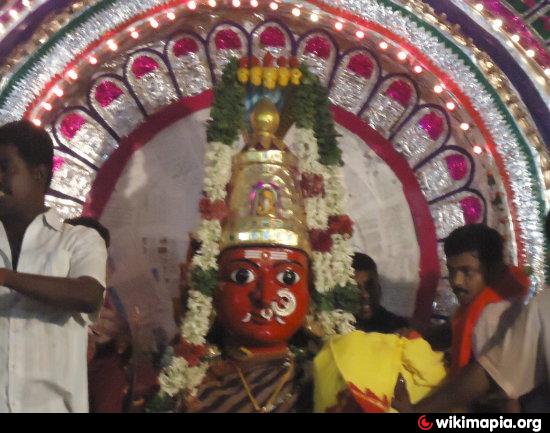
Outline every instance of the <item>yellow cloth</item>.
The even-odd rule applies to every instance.
[[[355,331],[346,335],[335,337],[328,341],[314,360],[314,411],[323,412],[330,408],[337,406],[339,393],[346,389],[355,390],[352,394],[365,411],[389,412],[394,410],[390,407],[399,373],[403,374],[412,404],[425,396],[445,378],[446,374],[442,353],[433,351],[428,343],[421,338],[409,339],[393,334],[369,333]]]

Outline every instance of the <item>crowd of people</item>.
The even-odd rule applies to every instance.
[[[53,145],[47,133],[24,121],[7,124],[0,128],[0,258],[3,262],[0,274],[0,412],[127,412],[143,410],[144,400],[155,383],[154,367],[143,365],[136,359],[130,322],[115,289],[107,288],[109,231],[93,218],[79,218],[63,221],[55,210],[45,208],[44,198],[52,177]],[[422,401],[411,404],[405,380],[397,380],[392,406],[400,412],[490,411],[515,412],[550,409],[548,382],[550,375],[550,296],[546,289],[532,299],[528,299],[529,278],[520,269],[505,263],[503,242],[498,232],[481,223],[458,228],[445,239],[444,247],[449,273],[449,282],[459,302],[459,308],[445,325],[417,324],[382,307],[383,291],[375,262],[366,254],[357,252],[352,260],[356,282],[361,294],[361,308],[357,315],[356,328],[367,333],[395,334],[410,339],[423,337],[435,351],[446,352],[448,378]],[[550,238],[550,217],[546,217],[546,232]],[[176,306],[175,320],[179,320],[182,310]],[[358,409],[348,402],[344,407],[348,410]]]

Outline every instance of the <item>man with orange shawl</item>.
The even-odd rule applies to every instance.
[[[505,312],[510,305],[510,301],[526,295],[529,281],[526,275],[518,268],[504,264],[502,239],[497,231],[483,224],[475,224],[461,227],[453,231],[445,240],[444,246],[449,274],[449,282],[460,304],[452,319],[451,375],[455,374],[479,355],[496,332],[500,324],[506,321]],[[489,407],[477,408],[479,410],[504,410],[508,412],[518,410],[517,405],[511,400],[506,401],[496,395],[496,400],[491,402]]]
[[[455,372],[469,363],[476,354],[482,351],[483,347],[496,330],[502,312],[509,303],[505,301],[526,295],[529,281],[526,275],[517,267],[508,266],[504,263],[502,239],[497,231],[482,224],[475,224],[461,227],[453,231],[445,240],[444,246],[449,274],[449,282],[458,299],[460,306],[452,319],[451,371]]]

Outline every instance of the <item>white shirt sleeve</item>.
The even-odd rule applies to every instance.
[[[482,312],[475,326],[473,336],[472,347],[475,358],[478,358],[495,334],[499,326],[503,314],[511,305],[509,301],[503,299],[503,301],[487,305]]]
[[[545,377],[544,361],[541,357],[541,337],[542,331],[540,315],[548,313],[539,310],[539,296],[530,301],[528,305],[523,307],[513,324],[500,336],[499,340],[493,344],[479,357],[478,361],[481,365],[510,398],[516,398],[529,392],[542,383]]]
[[[106,285],[106,275],[107,253],[105,242],[95,230],[80,226],[73,227],[77,232],[76,240],[73,247],[70,261],[69,278],[90,277],[96,279],[105,289]],[[86,323],[90,324],[97,320],[99,310],[95,313],[90,314],[82,313],[80,314]]]

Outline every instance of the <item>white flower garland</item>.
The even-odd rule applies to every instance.
[[[346,205],[347,199],[347,192],[344,181],[343,173],[341,167],[335,166],[326,167],[324,175],[325,183],[325,195],[326,205],[330,212],[329,215],[340,215],[348,213]]]
[[[204,345],[206,342],[205,337],[209,331],[211,319],[213,312],[213,297],[207,296],[196,290],[190,290],[188,293],[189,296],[187,304],[187,313],[181,326],[181,336],[190,343],[196,345]]]
[[[353,259],[353,252],[350,240],[345,238],[339,234],[332,235],[333,242],[333,246],[331,250],[331,260],[330,267],[334,282],[334,286],[338,285],[344,287],[348,284],[355,284],[354,273],[352,265]]]
[[[326,200],[322,197],[312,197],[304,199],[304,204],[306,215],[306,221],[307,227],[311,230],[315,229],[324,230],[328,229],[328,213],[327,204]]]
[[[226,199],[226,187],[231,178],[232,158],[238,148],[238,141],[230,146],[220,142],[208,142],[205,157],[205,175],[203,190],[210,202]],[[197,367],[190,367],[187,361],[182,357],[173,356],[169,366],[164,368],[159,376],[160,392],[173,397],[181,392],[187,392],[194,396],[209,367],[209,362],[201,362]],[[187,310],[180,330],[182,338],[193,345],[204,345],[210,328],[212,318],[215,313],[213,309],[213,299],[197,290],[190,290],[188,293]],[[221,236],[221,221],[216,219],[212,220],[202,219],[196,234],[198,240],[201,244],[199,251],[192,257],[192,266],[205,271],[218,269],[217,258],[220,252],[219,243]]]
[[[219,220],[205,220],[203,219],[200,224],[199,228],[196,233],[197,239],[201,242],[201,246],[198,252],[192,257],[192,266],[197,266],[201,269],[206,270],[211,269],[218,270],[217,258],[220,252],[219,249],[219,243],[221,236],[221,224]]]
[[[344,335],[355,330],[355,326],[354,325],[356,321],[355,317],[350,313],[340,309],[329,311],[324,311],[317,314],[317,318],[325,334],[326,338],[339,334]]]
[[[173,357],[170,364],[165,368],[163,370],[159,376],[159,381],[162,392],[163,392],[171,397],[173,397],[183,392],[189,392],[192,397],[196,395],[199,386],[203,380],[207,370],[208,366],[206,362],[194,367],[189,366],[188,362],[184,358],[178,357]]]
[[[210,142],[206,144],[205,163],[205,176],[203,188],[206,195],[212,202],[225,199],[226,195],[226,187],[230,180],[231,176],[231,160],[237,146],[235,145],[229,146],[220,142]]]
[[[300,173],[309,173],[321,175],[325,175],[325,167],[318,160],[318,144],[312,129],[297,128],[294,135],[296,154],[299,159]]]
[[[331,267],[332,258],[331,254],[317,251],[312,251],[312,262],[314,283],[314,287],[316,291],[322,294],[325,294],[331,291],[335,286],[335,282]]]
[[[306,222],[309,229],[327,230],[330,216],[346,215],[346,202],[347,192],[345,187],[342,169],[338,166],[326,166],[319,163],[318,144],[312,129],[297,128],[295,134],[295,149],[300,161],[300,172],[323,176],[324,196],[314,197],[305,199]],[[327,294],[337,286],[345,286],[355,283],[352,265],[353,253],[351,240],[339,234],[331,235],[333,243],[330,252],[312,251],[312,266],[315,290],[322,294]],[[354,330],[355,319],[352,314],[339,310],[319,312],[317,317],[327,335],[343,334]]]

